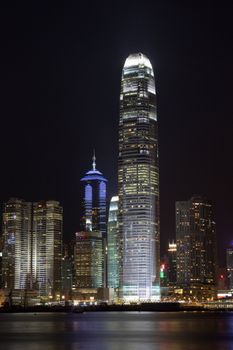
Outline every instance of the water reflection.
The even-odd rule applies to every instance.
[[[71,314],[50,313],[26,314],[0,314],[0,349],[9,350],[58,350],[62,349],[69,350],[162,350],[200,350],[210,348],[213,350],[233,350],[233,313],[179,313],[175,312],[167,313],[150,313],[136,312],[132,313],[122,312],[102,312],[97,313]]]

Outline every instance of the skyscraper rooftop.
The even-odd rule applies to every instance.
[[[147,56],[141,53],[132,53],[134,54],[130,54],[127,58],[124,65],[124,68],[127,68],[135,66],[144,66],[149,68],[152,69],[152,66],[150,61],[147,57]]]
[[[84,177],[80,179],[82,180],[80,181],[97,180],[103,181],[107,182],[107,181],[106,177],[105,179],[102,173],[96,169],[96,161],[95,152],[93,155],[92,169],[88,171]]]

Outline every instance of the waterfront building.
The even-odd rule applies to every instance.
[[[3,233],[2,237],[3,241],[2,260],[2,287],[8,289],[21,289],[32,288],[32,267],[31,263],[32,251],[32,223],[31,219],[32,213],[32,204],[21,199],[11,198],[9,201],[3,204]]]
[[[180,201],[176,202],[176,233],[177,255],[177,284],[181,286],[188,286],[191,288],[193,286],[203,288],[206,286],[216,286],[217,261],[216,254],[216,235],[215,224],[213,220],[212,207],[211,203],[204,198],[195,196],[187,201]]]
[[[118,206],[119,196],[113,196],[110,202],[108,221],[107,239],[108,241],[108,264],[107,262],[108,270],[108,288],[119,288],[119,278],[120,256],[120,243],[118,227]]]
[[[33,204],[33,243],[32,266],[33,275],[35,276],[35,280],[36,288],[38,289],[41,296],[51,296],[59,298],[61,287],[61,273],[62,251],[63,211],[63,209],[58,201],[54,201],[42,201]]]
[[[63,297],[63,299],[68,300],[71,298],[71,294],[73,283],[73,263],[72,258],[67,255],[64,255],[62,259],[61,268],[61,293]]]
[[[158,135],[156,93],[153,68],[148,58],[142,53],[130,54],[125,62],[122,72],[121,82],[120,105],[119,138],[118,177],[119,212],[118,218],[119,222],[119,231],[122,247],[122,260],[120,266],[120,296],[124,301],[154,300],[159,299],[160,248],[159,207],[159,174],[158,151]]]
[[[54,201],[47,201],[35,203],[27,202],[21,199],[11,198],[3,207],[3,249],[2,256],[3,288],[15,290],[37,290],[40,295],[47,296],[59,293],[61,281],[62,223],[63,222],[62,209],[58,202]]]
[[[175,242],[173,241],[174,242],[170,242],[169,241],[167,254],[168,258],[168,279],[169,285],[175,285],[177,278],[177,247]]]
[[[96,170],[96,158],[94,153],[93,160],[92,169],[86,173],[84,177],[81,179],[82,203],[81,228],[81,233],[76,234],[76,245],[75,268],[79,270],[76,271],[76,279],[77,287],[84,283],[85,284],[97,285],[105,288],[107,284],[107,234],[106,211],[106,188],[107,180],[100,171]],[[94,276],[90,277],[88,282],[83,282],[78,280],[82,274],[79,269],[84,265],[77,263],[79,260],[78,254],[82,245],[87,248],[86,254],[93,259],[97,257],[101,260],[95,263],[99,270],[102,265],[102,283],[99,279],[99,271],[98,273],[98,277]],[[94,271],[92,264],[94,264],[90,262],[89,272]],[[92,244],[97,249],[97,253],[88,245]],[[100,242],[102,242],[102,247],[100,250]]]
[[[227,268],[228,283],[229,289],[233,290],[233,245],[227,248],[226,256]]]
[[[86,175],[81,179],[82,201],[82,209],[81,226],[82,230],[87,231],[100,231],[105,239],[106,237],[106,186],[107,180],[100,171],[96,170],[96,158],[94,154],[93,158],[92,169],[86,173]]]
[[[104,283],[103,276],[103,268],[104,258],[102,233],[99,231],[82,231],[76,233],[76,240],[74,256],[76,281],[76,288],[102,288]]]
[[[72,289],[75,288],[75,279],[76,281],[75,274],[75,258],[74,253],[75,255],[76,236],[74,235],[70,241],[66,244],[64,244],[64,256],[69,258],[71,264],[72,276]]]

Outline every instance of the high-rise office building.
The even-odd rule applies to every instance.
[[[105,239],[106,237],[106,186],[107,180],[100,171],[96,170],[96,158],[94,154],[93,158],[92,169],[86,173],[86,175],[81,179],[82,201],[82,208],[81,227],[83,231],[100,231]]]
[[[119,232],[122,244],[122,258],[120,274],[121,296],[124,300],[153,300],[159,298],[159,281],[160,259],[159,247],[160,243],[159,214],[159,174],[158,151],[158,132],[156,102],[156,92],[153,68],[148,58],[142,53],[130,54],[126,60],[122,71],[120,101],[119,142],[118,175],[119,215]]]
[[[180,201],[176,202],[176,233],[177,255],[177,283],[184,286],[195,285],[216,285],[216,274],[217,270],[216,253],[216,235],[215,224],[213,220],[212,207],[211,203],[205,199],[200,197],[193,197],[187,201]]]
[[[65,300],[69,299],[71,297],[71,293],[73,285],[73,260],[70,256],[66,255],[62,257],[61,272],[61,288],[62,294],[65,298]]]
[[[61,278],[62,284],[61,282],[62,297],[63,299],[68,300],[72,298],[72,289],[74,286],[75,277],[74,264],[74,256],[75,238],[73,238],[69,241],[68,245],[67,243],[63,243],[63,255],[61,269]]]
[[[120,257],[120,252],[121,254],[120,247],[121,247],[120,243],[118,227],[118,206],[119,196],[113,196],[110,202],[108,221],[107,239],[108,241],[108,265],[107,263],[108,269],[108,288],[119,288],[119,279]]]
[[[233,244],[232,246],[227,248],[226,256],[227,268],[228,283],[229,289],[233,290]]]
[[[92,288],[106,287],[107,281],[107,238],[106,215],[106,188],[107,180],[100,171],[96,170],[96,160],[95,155],[93,157],[92,170],[88,171],[85,176],[81,179],[82,193],[82,205],[81,228],[81,232],[76,233],[75,261],[76,279],[76,287],[88,287]]]
[[[35,203],[25,202],[24,200],[12,198],[8,202],[4,204],[3,215],[3,287],[9,289],[37,289],[42,296],[53,295],[60,292],[61,278],[62,240],[62,227],[63,219],[62,208],[57,201],[47,201]]]
[[[47,296],[49,295],[54,296],[60,293],[61,287],[61,274],[62,252],[62,241],[63,219],[63,210],[58,201],[41,201],[33,204],[33,243],[32,266],[33,274],[35,277],[37,288],[42,296]]]
[[[32,266],[31,262],[32,252],[32,223],[31,219],[32,213],[32,204],[21,199],[12,198],[7,202],[3,204],[3,238],[2,265],[2,282],[3,288],[12,289],[21,289],[32,288]]]
[[[176,243],[172,242],[169,242],[167,255],[168,257],[168,282],[170,285],[174,285],[176,283],[177,277],[177,248]]]
[[[103,263],[104,255],[103,248],[104,250],[102,235],[101,231],[84,231],[76,233],[76,240],[74,257],[75,261],[75,265],[76,285],[79,288],[100,288],[104,286],[103,273]]]

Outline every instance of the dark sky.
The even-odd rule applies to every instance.
[[[212,1],[181,1],[109,1],[105,3],[100,1],[46,2],[34,2],[30,6],[20,2],[16,5],[11,2],[1,8],[0,22],[1,36],[1,48],[0,52],[1,72],[0,82],[1,102],[0,106],[1,122],[0,148],[1,152],[0,199],[4,203],[10,196],[16,196],[32,201],[44,199],[58,199],[64,207],[64,233],[66,242],[78,228],[80,203],[79,180],[91,166],[92,149],[96,148],[97,166],[109,180],[108,193],[109,199],[117,190],[117,149],[120,79],[125,58],[132,52],[143,52],[149,57],[154,67],[158,97],[161,210],[161,239],[163,252],[169,237],[175,237],[175,223],[174,210],[175,200],[187,200],[195,193],[208,197],[214,203],[219,247],[220,263],[224,264],[224,249],[233,238],[233,71],[233,6],[231,1],[219,1],[217,5]]]

